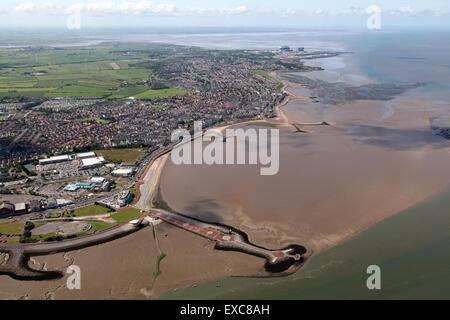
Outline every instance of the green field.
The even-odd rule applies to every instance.
[[[132,220],[136,219],[144,215],[146,213],[140,213],[142,212],[138,209],[134,208],[128,208],[123,211],[112,214],[111,217],[119,223],[125,223]]]
[[[275,82],[275,79],[271,76],[269,74],[270,71],[266,70],[253,70],[253,72],[269,80],[274,80]]]
[[[24,223],[17,223],[14,222],[10,223],[6,223],[0,224],[0,233],[7,236],[18,236],[22,233],[24,225]]]
[[[104,119],[92,118],[81,118],[80,121],[83,122],[95,122],[101,124],[107,124],[111,123],[111,120]]]
[[[125,99],[135,95],[144,98],[161,97],[185,93],[184,91],[176,89],[150,90],[145,82],[149,80],[153,70],[143,63],[147,62],[150,53],[164,60],[167,49],[163,45],[151,44],[133,44],[111,43],[92,47],[53,48],[49,47],[0,48],[0,98],[39,97],[107,97],[111,99]]]
[[[110,162],[134,162],[138,161],[142,158],[141,157],[145,156],[145,153],[135,148],[127,148],[123,149],[116,149],[100,150],[96,150],[94,151],[97,155],[102,156],[107,160]]]
[[[280,125],[272,123],[266,122],[251,122],[246,124],[248,125],[246,126],[257,126],[266,127],[275,128],[279,126]]]
[[[280,89],[284,86],[283,83],[278,81],[273,77],[269,74],[271,72],[267,70],[253,70],[253,72],[265,78],[266,79],[276,82],[277,82],[277,84],[275,88],[279,90]]]
[[[90,230],[82,234],[79,234],[78,236],[95,233],[96,232],[100,231],[105,230],[115,225],[113,224],[102,221],[89,221],[89,224],[92,226]]]
[[[147,99],[162,98],[170,96],[186,94],[187,92],[183,90],[176,89],[170,88],[172,89],[149,90],[148,90],[135,96],[135,98],[142,99]]]
[[[109,213],[113,211],[113,210],[104,206],[95,204],[96,205],[92,205],[76,209],[73,214],[78,217],[87,216],[99,215]]]

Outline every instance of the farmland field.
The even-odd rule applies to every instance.
[[[107,97],[111,99],[124,99],[134,96],[141,98],[154,98],[186,93],[185,91],[174,89],[151,90],[148,84],[153,70],[142,63],[148,61],[149,54],[163,57],[160,52],[165,52],[166,48],[156,44],[127,44],[116,43],[90,47],[66,48],[38,47],[14,48],[0,48],[0,98],[65,97]]]

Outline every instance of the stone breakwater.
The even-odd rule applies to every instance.
[[[299,245],[291,245],[283,249],[273,250],[267,249],[250,243],[246,234],[234,228],[219,224],[209,223],[180,214],[158,209],[150,211],[149,216],[160,219],[166,222],[216,242],[215,249],[224,250],[237,251],[263,258],[266,260],[265,267],[266,271],[272,273],[282,273],[287,271],[291,266],[298,267],[305,261],[307,249]]]

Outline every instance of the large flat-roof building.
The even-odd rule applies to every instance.
[[[18,204],[14,204],[14,206],[15,214],[19,215],[20,214],[26,214],[27,212],[27,207],[25,203],[16,203]]]
[[[39,160],[39,164],[41,165],[45,165],[50,164],[63,162],[72,160],[72,157],[69,155],[62,155],[58,156],[54,156],[49,158]]]
[[[90,181],[91,182],[92,182],[98,185],[102,185],[105,181],[106,179],[103,177],[92,177]]]
[[[80,189],[90,189],[94,187],[95,187],[96,184],[93,182],[78,182],[80,183],[71,184],[67,185],[64,189],[66,191],[73,191],[71,192],[77,191]]]
[[[101,157],[88,158],[82,159],[82,168],[84,169],[88,168],[92,168],[96,167],[101,166],[106,162],[104,158],[105,157],[99,156]]]
[[[134,174],[134,170],[130,169],[119,169],[112,171],[112,173],[110,173],[114,176],[121,177],[129,177],[133,175]]]
[[[96,157],[96,154],[93,152],[88,152],[84,153],[81,153],[77,154],[77,158],[79,159],[83,159],[88,158]]]

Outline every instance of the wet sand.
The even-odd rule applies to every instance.
[[[325,72],[321,71],[303,72],[300,74],[311,79],[315,79],[331,82],[344,82],[353,86],[357,86],[375,82],[371,79],[359,73],[355,72],[355,66],[352,60],[352,54],[345,54],[339,56],[322,59],[309,60],[305,61],[306,65],[314,67],[320,67],[327,71]]]
[[[218,251],[213,250],[214,243],[167,224],[161,224],[155,227],[159,248],[154,239],[151,227],[145,228],[129,236],[101,245],[71,252],[33,258],[30,263],[35,269],[59,270],[65,272],[68,266],[74,264],[81,268],[81,290],[67,290],[66,283],[69,274],[58,280],[46,281],[17,281],[5,276],[0,276],[2,287],[0,294],[0,299],[139,299],[150,298],[155,298],[161,293],[171,289],[193,285],[199,283],[237,275],[251,275],[262,267],[264,260],[259,258],[248,256],[242,253]],[[154,274],[159,250],[166,254],[160,265],[161,275],[154,280]]]
[[[440,137],[433,136],[429,127],[429,117],[444,110],[439,105],[414,103],[407,97],[399,97],[389,102],[371,101],[358,101],[336,106],[318,105],[294,98],[283,108],[290,118],[301,122],[320,121],[333,121],[333,126],[301,126],[310,133],[294,133],[292,128],[282,128],[280,132],[280,172],[274,176],[260,176],[258,166],[174,166],[169,159],[162,175],[161,186],[164,199],[177,211],[214,222],[220,222],[242,229],[254,242],[267,247],[284,245],[293,242],[299,243],[318,252],[337,245],[361,232],[372,225],[424,200],[444,189],[450,181],[448,141]]]

